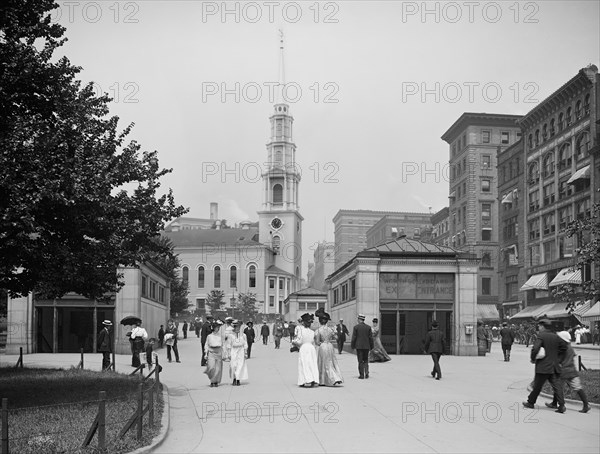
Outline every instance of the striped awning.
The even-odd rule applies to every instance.
[[[584,301],[586,302],[579,301],[575,303],[575,307],[573,311],[573,315],[581,322],[583,322],[583,315],[591,308],[593,304],[593,300],[589,299],[591,300]]]
[[[600,320],[600,301],[598,302],[597,302],[585,312],[582,316],[583,319],[588,322],[592,320]]]
[[[454,191],[452,191],[448,197],[451,198],[456,198],[456,192]]]
[[[538,316],[543,316],[550,319],[567,318],[571,315],[569,313],[566,309],[567,303],[565,302],[555,303],[550,305],[551,307],[547,309],[542,313]]]
[[[529,306],[524,309],[510,318],[511,319],[520,319],[535,318],[547,312],[554,304],[544,304],[546,305]]]
[[[495,304],[476,304],[477,318],[480,320],[499,320],[500,318],[499,313]]]
[[[578,170],[571,176],[567,182],[567,184],[572,184],[579,179],[590,178],[590,165],[588,165]]]
[[[570,268],[564,268],[559,272],[549,285],[551,287],[566,284],[570,284],[579,285],[582,283],[581,272],[579,269],[574,270]]]
[[[548,280],[547,273],[542,273],[535,275],[531,276],[528,280],[520,289],[520,291],[533,290],[533,289],[542,290],[548,290]]]

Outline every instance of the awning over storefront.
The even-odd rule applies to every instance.
[[[582,314],[582,319],[587,322],[600,320],[600,301],[598,302],[597,302],[592,306],[586,312]]]
[[[549,287],[551,287],[566,284],[570,284],[579,285],[582,283],[581,272],[579,269],[573,270],[570,268],[564,268],[558,273],[554,279],[550,282]]]
[[[573,312],[573,315],[581,322],[583,322],[583,315],[591,308],[593,304],[593,300],[590,299],[582,303],[580,301],[575,304],[575,308]]]
[[[499,320],[500,318],[499,313],[497,309],[495,304],[477,304],[477,318],[481,320]]]
[[[577,180],[581,179],[590,178],[590,165],[588,165],[578,170],[571,176],[567,182],[567,184],[574,184]]]
[[[540,315],[552,319],[567,318],[571,315],[566,311],[567,302],[560,302],[549,305],[552,306]]]
[[[535,289],[540,290],[548,290],[548,280],[547,273],[542,273],[535,275],[531,276],[528,280],[520,289],[520,291],[531,290]]]
[[[545,305],[533,306],[529,306],[524,309],[510,318],[511,320],[516,319],[520,319],[535,318],[547,312],[551,307],[552,309],[553,304],[547,304]]]
[[[502,303],[502,306],[507,306],[522,305],[522,301],[518,300],[520,301],[514,301],[506,302]]]

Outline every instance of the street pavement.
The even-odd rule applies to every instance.
[[[169,426],[163,440],[149,452],[158,453],[278,453],[282,452],[331,453],[377,452],[504,453],[508,452],[581,453],[600,451],[600,411],[597,405],[587,414],[580,414],[581,402],[567,403],[567,413],[559,414],[543,406],[546,398],[540,396],[534,410],[524,409],[521,404],[528,394],[526,389],[533,377],[533,366],[529,361],[529,348],[515,344],[510,362],[504,362],[498,342],[493,344],[491,353],[483,357],[464,357],[444,356],[441,360],[443,379],[438,381],[430,376],[432,361],[428,355],[392,356],[391,362],[370,364],[370,379],[359,380],[355,354],[346,352],[337,356],[345,381],[340,387],[299,388],[296,383],[298,354],[289,352],[289,342],[283,341],[278,351],[271,342],[265,347],[260,341],[253,346],[252,357],[248,362],[249,380],[236,387],[230,385],[229,365],[225,363],[222,385],[212,389],[200,363],[201,355],[200,340],[193,336],[179,342],[181,363],[166,363],[166,350],[159,350],[160,361],[164,368],[160,378],[169,390]],[[34,354],[23,357],[26,366],[68,367],[79,362],[79,354]],[[600,369],[600,348],[575,348],[587,368]],[[129,355],[117,355],[117,372],[131,371]],[[100,369],[101,355],[87,354],[85,368]],[[15,365],[17,356],[5,356],[0,359],[1,366]]]

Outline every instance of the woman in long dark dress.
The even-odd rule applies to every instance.
[[[374,348],[369,351],[369,362],[384,362],[392,360],[385,350],[380,339],[380,329],[378,325],[378,319],[374,318],[372,322],[372,332],[374,344]]]

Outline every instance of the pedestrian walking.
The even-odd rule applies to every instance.
[[[434,320],[431,325],[431,329],[427,334],[424,347],[426,352],[431,355],[433,362],[433,369],[430,375],[439,381],[442,377],[441,369],[439,361],[445,349],[445,338],[443,333],[439,329],[439,323]]]
[[[173,350],[177,364],[181,362],[179,356],[177,344],[178,342],[178,331],[177,327],[172,319],[168,320],[168,324],[165,335],[165,340],[167,347],[167,359],[170,364],[172,360],[171,350]]]
[[[110,354],[112,353],[113,337],[110,330],[112,326],[112,322],[109,320],[105,320],[101,323],[103,324],[103,328],[98,335],[97,344],[97,351],[102,353],[103,358],[102,361],[102,370],[104,371],[109,369],[111,364]]]
[[[571,335],[566,331],[562,331],[556,334],[561,340],[565,342],[567,349],[564,355],[561,359],[561,370],[559,376],[561,381],[563,381],[568,385],[570,389],[578,394],[583,404],[583,408],[578,412],[585,413],[589,412],[590,408],[587,396],[582,386],[580,378],[575,365],[575,353],[571,343]],[[552,403],[546,403],[546,406],[550,408],[558,409],[558,398],[556,394],[554,394]],[[564,389],[562,383],[559,383],[559,388]]]
[[[335,354],[335,349],[332,343],[336,342],[336,333],[334,329],[327,326],[331,316],[322,309],[319,309],[315,314],[318,318],[320,326],[315,333],[315,345],[318,347],[317,352],[317,360],[319,375],[319,384],[322,386],[335,386],[340,384],[344,381]]]
[[[282,322],[278,321],[274,324],[273,330],[273,334],[275,346],[275,349],[279,349],[280,347],[281,338],[283,337],[283,327]]]
[[[508,322],[503,322],[502,326],[503,326],[500,332],[501,347],[503,352],[505,362],[509,362],[510,360],[511,349],[515,339],[515,335],[512,329],[508,327]]]
[[[200,338],[200,333],[202,326],[202,320],[200,317],[196,317],[194,321],[194,330],[197,337],[198,338]]]
[[[165,334],[164,325],[160,325],[160,329],[159,329],[157,337],[158,337],[159,347],[162,348],[163,346]]]
[[[290,321],[288,325],[288,329],[290,338],[290,342],[294,342],[293,341],[295,337],[296,329],[296,324],[292,321]]]
[[[267,345],[269,334],[270,336],[270,331],[269,327],[266,322],[265,320],[261,328],[261,332],[260,333],[263,339],[263,344],[266,345]]]
[[[206,355],[205,346],[206,340],[209,334],[213,331],[213,327],[214,319],[212,315],[207,315],[206,320],[202,326],[201,333],[201,337],[202,355],[201,366],[206,366]]]
[[[144,346],[145,342],[148,338],[148,335],[145,329],[141,327],[141,319],[138,323],[134,323],[133,328],[130,335],[130,340],[132,343],[132,367],[139,367],[141,364],[140,355],[144,350]]]
[[[208,335],[204,346],[206,365],[205,373],[208,377],[212,387],[217,387],[222,378],[223,360],[223,340],[220,331],[223,324],[220,320],[217,320],[211,324],[212,332]]]
[[[188,325],[188,324],[187,320],[185,320],[182,327],[183,337],[185,339],[187,339]]]
[[[303,325],[296,328],[296,336],[292,344],[299,348],[298,369],[298,386],[307,387],[311,387],[318,386],[319,380],[319,372],[316,351],[314,345],[315,332],[310,327],[314,320],[314,316],[308,313],[304,313],[301,318]]]
[[[233,331],[228,334],[228,343],[230,350],[230,379],[233,379],[232,386],[240,386],[240,380],[248,380],[248,374],[246,362],[246,357],[248,350],[248,344],[246,336],[244,333],[240,332],[240,324],[239,320],[233,320],[232,323]]]
[[[483,322],[479,321],[477,323],[477,328],[476,333],[477,337],[478,349],[479,352],[484,352],[482,356],[485,356],[485,352],[487,352],[488,341],[487,340],[487,335],[485,329],[483,325]]]
[[[380,329],[378,325],[378,319],[373,317],[372,324],[372,334],[374,345],[373,349],[369,351],[368,358],[369,362],[386,362],[391,360],[391,357],[389,356],[384,348],[380,339]]]
[[[343,322],[343,319],[340,319],[338,324],[336,325],[337,345],[338,350],[338,354],[342,354],[344,344],[349,334],[348,328],[346,326]]]
[[[357,316],[358,322],[353,328],[353,332],[351,342],[351,348],[356,350],[359,374],[359,379],[369,379],[369,369],[368,356],[369,350],[373,349],[374,345],[371,328],[370,326],[364,323],[365,317],[362,313]]]
[[[567,345],[552,330],[552,326],[550,320],[546,319],[542,319],[537,322],[539,332],[532,348],[530,357],[531,362],[535,364],[535,376],[533,384],[533,388],[526,401],[523,402],[523,406],[531,409],[535,408],[535,404],[545,382],[549,381],[556,396],[557,406],[556,412],[561,413],[566,412],[562,386],[559,381],[560,365],[560,358],[567,350]],[[543,352],[539,351],[543,348]]]
[[[492,330],[489,325],[485,324],[484,328],[486,336],[487,346],[487,353],[491,353],[491,348],[493,341],[493,334]]]
[[[252,346],[255,341],[255,334],[256,334],[253,327],[253,322],[249,321],[248,323],[247,321],[247,327],[245,328],[244,333],[246,336],[248,346],[247,353],[247,358],[250,359],[251,355]]]

